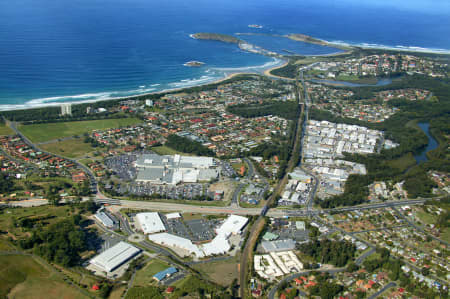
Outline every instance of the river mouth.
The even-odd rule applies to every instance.
[[[427,135],[428,139],[428,144],[424,150],[420,153],[419,154],[414,156],[415,159],[418,165],[419,164],[428,161],[427,153],[437,148],[439,144],[438,143],[433,137],[430,133],[429,128],[429,123],[418,123],[419,128]]]

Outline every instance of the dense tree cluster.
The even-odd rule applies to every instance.
[[[298,245],[298,249],[303,252],[303,253],[313,257],[318,263],[332,264],[338,267],[342,267],[346,265],[348,261],[352,260],[356,251],[356,247],[351,242],[345,241],[334,241],[327,239],[322,240],[314,240],[307,243],[303,243]]]
[[[271,70],[271,74],[282,77],[289,78],[294,78],[297,76],[298,70],[298,65],[296,65],[293,63],[288,63],[288,64],[282,67]]]
[[[288,101],[284,102],[280,101],[267,101],[262,103],[244,104],[240,104],[228,106],[227,109],[228,112],[247,118],[259,117],[269,115],[274,115],[288,119],[292,120],[298,118],[299,109],[299,105],[294,101]]]
[[[0,193],[9,193],[7,192],[13,191],[14,184],[11,178],[5,173],[0,173]]]
[[[73,266],[79,263],[80,259],[80,253],[87,249],[87,238],[86,234],[80,226],[81,219],[81,215],[75,215],[68,219],[62,220],[47,227],[43,228],[35,228],[32,232],[31,237],[19,241],[19,245],[24,249],[29,249],[33,248],[35,253],[43,257],[49,261],[57,263],[63,266]]]
[[[174,134],[168,136],[167,141],[165,145],[177,151],[185,153],[190,153],[195,154],[201,156],[215,156],[214,152],[201,144],[200,142],[194,141],[188,138],[179,136]]]
[[[164,298],[163,294],[162,296],[163,290],[155,286],[148,286],[144,287],[134,287],[129,290],[126,297],[128,299],[136,299],[147,298],[160,299],[164,299]]]

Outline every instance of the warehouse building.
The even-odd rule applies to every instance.
[[[122,241],[90,260],[90,264],[91,264],[98,268],[102,271],[107,272],[111,272],[113,271],[137,255],[141,252],[141,250],[125,242]]]
[[[283,251],[294,250],[296,242],[294,240],[290,239],[285,239],[287,240],[266,241],[262,241],[261,243],[262,249],[263,247],[264,252],[274,252]]]
[[[148,212],[144,213],[139,213],[135,216],[144,234],[149,234],[154,233],[161,232],[166,230],[165,226],[157,212]]]
[[[229,235],[234,234],[232,235],[237,235],[241,234],[242,230],[248,222],[248,218],[242,216],[234,215],[230,215],[225,221],[216,231],[218,235],[223,234],[228,237]]]
[[[116,227],[117,223],[116,219],[111,215],[104,210],[104,208],[100,208],[94,216],[102,225],[106,227],[111,229]]]
[[[169,246],[185,250],[190,255],[194,255],[198,258],[214,255],[219,255],[227,253],[232,248],[228,239],[232,235],[237,235],[241,234],[242,230],[249,220],[245,217],[234,215],[230,215],[216,230],[217,234],[212,241],[201,245],[194,244],[191,240],[168,233],[161,233],[149,235],[149,240],[158,244],[165,246]]]
[[[193,254],[197,257],[204,257],[204,255],[197,245],[193,244],[191,240],[167,233],[159,233],[157,234],[148,235],[149,240],[158,244],[165,246],[169,246],[179,248],[188,251],[189,255]]]
[[[193,183],[212,180],[218,178],[219,173],[216,168],[215,170],[216,164],[213,158],[209,157],[196,157],[175,155],[169,156],[171,155],[144,154],[139,157],[135,164],[138,171],[136,181],[141,182],[145,182],[155,184],[160,184],[175,185],[181,183]]]
[[[174,274],[178,272],[178,270],[174,267],[170,267],[166,269],[157,273],[153,276],[153,280],[154,279],[159,282],[168,277],[169,277]]]

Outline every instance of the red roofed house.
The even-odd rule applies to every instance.
[[[91,287],[93,288],[91,289],[96,291],[100,289],[100,287],[96,284],[95,284]]]
[[[170,294],[174,292],[175,288],[176,287],[170,286],[165,290],[165,293]]]

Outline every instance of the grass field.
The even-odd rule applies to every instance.
[[[445,228],[441,234],[440,237],[441,239],[447,242],[450,242],[450,228]]]
[[[4,124],[0,124],[0,136],[13,134],[14,133],[13,130],[8,127]]]
[[[435,224],[436,222],[436,216],[430,214],[424,211],[421,210],[417,212],[417,214],[418,218],[425,224]]]
[[[62,279],[55,273],[45,267],[30,256],[16,255],[5,255],[0,257],[0,298],[44,298],[48,299],[53,298],[64,298],[68,299],[75,298],[87,298],[76,289],[64,283]]]
[[[43,142],[76,135],[81,135],[95,129],[99,130],[103,130],[111,128],[115,128],[137,124],[143,122],[136,118],[123,118],[121,119],[111,119],[99,120],[79,121],[69,122],[51,123],[28,125],[21,125],[19,128],[21,132],[33,142]]]
[[[135,280],[134,281],[133,286],[148,286],[149,284],[150,283],[154,281],[153,276],[157,273],[169,267],[169,265],[165,262],[157,259],[153,259],[146,265],[143,268],[136,272]]]
[[[201,264],[193,266],[194,268],[207,276],[207,278],[216,283],[223,286],[229,286],[234,279],[238,279],[238,268],[239,260],[235,257],[228,260]]]
[[[387,162],[386,162],[388,166],[399,169],[399,170],[403,171],[416,164],[416,161],[412,153],[409,153],[397,159],[391,160]]]
[[[84,143],[82,138],[78,138],[74,139],[71,139],[53,143],[44,144],[40,146],[43,150],[63,156],[71,158],[75,158],[83,156],[90,152],[94,151],[94,148],[88,143]]]
[[[193,154],[185,153],[177,151],[169,147],[165,146],[155,146],[157,147],[152,147],[151,150],[160,155],[171,155],[178,154],[188,156],[193,156]]]
[[[39,207],[35,207],[15,209],[7,209],[3,210],[0,216],[0,226],[3,230],[7,230],[13,234],[17,236],[22,236],[24,233],[21,228],[13,226],[13,220],[16,219],[17,221],[23,218],[30,217],[46,217],[45,222],[47,224],[51,224],[64,218],[71,215],[70,207],[58,206],[41,206]]]

